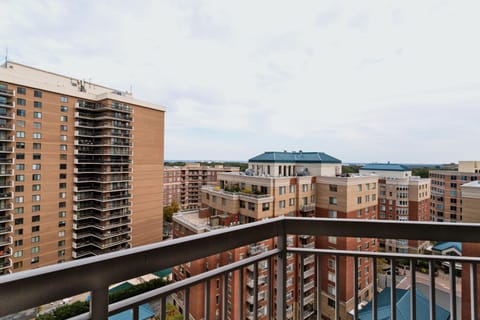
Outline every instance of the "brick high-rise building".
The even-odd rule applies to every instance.
[[[462,222],[462,204],[460,200],[461,186],[466,183],[480,179],[480,161],[459,161],[458,171],[446,170],[436,170],[430,171],[431,184],[431,217],[433,221],[444,222]]]
[[[328,216],[329,201],[330,185],[338,186],[335,195],[337,203],[335,207],[339,217],[352,217],[352,211],[356,219],[359,208],[365,212],[364,218],[375,217],[377,176],[359,177],[340,177],[341,169],[341,161],[323,153],[311,152],[267,152],[249,160],[249,167],[245,173],[219,173],[217,186],[202,187],[202,205],[199,211],[180,213],[174,217],[174,238],[209,231],[213,229],[236,224],[241,224],[284,215],[295,216]],[[304,319],[314,319],[316,315],[316,263],[314,255],[304,255],[303,269],[300,269],[299,257],[292,254],[287,256],[286,285],[286,311],[287,319],[299,319],[302,314]],[[275,238],[188,263],[174,269],[174,278],[179,280],[205,271],[209,268],[239,260],[275,247]],[[254,273],[253,267],[244,269],[243,284],[237,271],[229,277],[227,303],[229,316],[233,319],[241,308],[246,319],[253,319],[254,313],[253,287]],[[265,319],[269,308],[273,315],[275,311],[266,299],[267,279],[275,279],[275,266],[267,267],[267,261],[259,263],[257,311],[258,319]],[[204,287],[200,284],[190,291],[190,315],[195,319],[203,318],[204,311]],[[222,288],[222,278],[211,281],[210,309],[214,320],[216,314],[221,314]],[[320,247],[325,248],[333,246],[308,235],[287,237],[287,245],[308,248]],[[339,239],[335,246],[339,249],[356,250],[360,243],[362,250],[375,250],[376,244],[372,239],[352,240]],[[352,277],[344,277],[340,290],[342,306],[352,308]],[[328,298],[336,293],[328,291],[332,283],[325,282],[325,299],[322,299],[324,315],[330,315],[333,309],[328,306]],[[362,289],[371,290],[371,274],[367,271],[362,277]],[[239,305],[239,285],[243,287],[245,305]],[[184,298],[180,295],[175,298],[181,309]],[[369,263],[365,258],[360,267],[366,270]],[[342,309],[342,318],[352,309]],[[364,185],[363,191],[357,193],[358,184]],[[299,293],[301,286],[299,280],[303,278],[303,292]],[[326,259],[322,270],[329,270]],[[357,203],[357,196],[362,197],[361,204]],[[302,299],[302,310],[298,308]],[[330,279],[329,274],[322,279]]]
[[[162,240],[163,167],[164,133],[164,111],[162,107],[135,99],[128,93],[7,61],[0,70],[0,274],[15,272],[154,242]]]
[[[207,166],[203,166],[198,163],[189,163],[183,166],[165,166],[164,171],[164,189],[163,206],[171,205],[172,201],[176,201],[183,210],[199,208],[201,203],[201,186],[215,186],[217,179],[217,174],[223,172],[239,172],[239,167],[229,167],[221,165]]]
[[[378,211],[378,219],[383,220],[414,221],[430,221],[430,179],[412,176],[412,171],[407,167],[399,164],[381,163],[372,163],[361,167],[359,171],[362,174],[374,174],[379,176],[379,185],[378,200],[379,204]],[[390,252],[417,253],[428,245],[428,241],[393,239],[379,239],[379,248]]]

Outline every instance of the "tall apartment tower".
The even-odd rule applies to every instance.
[[[128,93],[11,62],[7,62],[0,67],[0,275],[132,247],[162,240],[162,226],[164,111],[162,107],[135,99]]]
[[[206,186],[202,188],[202,205],[199,211],[185,212],[174,216],[174,237],[203,232],[231,225],[247,223],[278,216],[291,216],[363,218],[375,218],[377,205],[376,199],[378,178],[374,176],[363,176],[341,177],[341,161],[323,153],[311,152],[266,152],[249,160],[249,165],[246,173],[219,173],[217,186]],[[267,261],[262,261],[259,265],[257,276],[259,285],[258,289],[257,310],[254,310],[254,267],[245,268],[242,278],[238,272],[229,275],[227,304],[229,317],[233,319],[241,311],[245,319],[254,319],[255,311],[259,320],[265,319],[268,310],[275,312],[274,308],[266,299],[266,291],[268,287],[268,279],[274,279],[276,270],[274,265],[268,267]],[[287,255],[286,290],[286,319],[316,319],[316,261],[314,255],[305,255],[302,265],[296,255]],[[209,267],[225,264],[275,248],[275,240],[271,239],[186,264],[174,269],[174,278],[178,280],[206,271]],[[376,250],[376,242],[372,239],[322,239],[307,235],[287,237],[287,245],[308,248],[333,248],[351,250]],[[326,258],[321,269],[325,272],[322,278],[330,281],[324,282],[322,302],[322,317],[330,317],[334,311],[329,301],[335,301],[335,283],[331,282],[331,274],[337,272],[334,266]],[[342,283],[338,284],[342,307],[342,318],[353,309],[353,273],[350,277],[342,277]],[[204,310],[203,299],[205,290],[201,285],[190,291],[190,311],[193,319],[203,318]],[[221,314],[222,279],[215,279],[210,283],[210,310],[215,310],[214,314]],[[369,268],[370,262],[364,258],[360,265],[361,270],[362,297],[371,297],[372,273]],[[343,274],[353,262],[342,260],[342,269],[337,271]],[[177,301],[181,309],[184,302],[182,296],[177,296]],[[246,305],[239,305],[241,291],[244,295],[243,300]],[[243,291],[238,290],[243,285]]]
[[[361,219],[377,219],[378,176],[374,175],[351,175],[343,177],[336,176],[332,177],[316,177],[316,216],[323,218]],[[340,257],[338,266],[334,256],[321,256],[321,265],[322,293],[321,300],[322,319],[335,319],[335,298],[338,293],[340,302],[339,315],[342,319],[349,319],[354,308],[354,258]],[[358,251],[377,251],[377,240],[369,238],[339,238],[331,236],[329,237],[316,237],[316,248]],[[364,304],[371,300],[373,293],[373,273],[371,259],[358,259],[358,269],[359,301]],[[337,272],[340,276],[338,284],[336,277]]]
[[[407,167],[399,164],[381,163],[371,163],[360,168],[359,172],[366,175],[371,174],[379,175],[379,185],[378,200],[379,204],[378,211],[378,219],[383,220],[412,221],[430,221],[430,188],[431,184],[430,179],[412,176],[412,171]],[[390,252],[413,253],[418,253],[430,243],[427,241],[392,239],[379,239],[379,249]]]
[[[480,161],[459,161],[458,171],[446,170],[434,170],[430,171],[431,184],[431,217],[433,221],[444,222],[462,222],[462,204],[460,200],[461,186],[466,183],[480,179]]]
[[[217,174],[223,172],[239,172],[239,167],[229,167],[221,165],[207,166],[203,166],[198,163],[189,163],[183,166],[165,166],[164,173],[164,189],[163,206],[171,205],[172,201],[176,201],[182,210],[194,209],[199,208],[201,203],[201,186],[215,186],[217,179]]]

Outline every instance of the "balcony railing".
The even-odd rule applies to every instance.
[[[298,313],[298,318],[303,319],[309,314],[313,314],[311,307],[302,304],[314,302],[317,307],[316,318],[320,318],[322,306],[321,276],[315,278],[314,294],[304,294],[304,280],[301,272],[298,302],[299,306],[293,309],[287,302],[292,300],[292,295],[286,291],[287,273],[287,252],[298,255],[302,267],[303,258],[313,254],[317,259],[316,274],[322,274],[321,256],[334,257],[335,270],[343,270],[342,256],[353,260],[354,279],[358,279],[358,260],[368,258],[372,265],[371,272],[374,280],[378,279],[377,258],[388,258],[393,271],[397,259],[407,259],[410,263],[410,269],[415,274],[415,261],[426,260],[430,266],[429,279],[430,286],[429,313],[435,320],[435,285],[434,262],[450,261],[450,266],[460,263],[470,267],[470,294],[461,298],[477,302],[477,266],[480,261],[478,257],[385,253],[323,249],[308,249],[296,247],[287,247],[287,235],[302,235],[372,238],[394,238],[443,241],[480,242],[480,225],[474,224],[396,222],[390,221],[355,220],[280,217],[195,235],[89,258],[0,277],[0,316],[6,315],[90,291],[90,312],[76,317],[74,319],[107,319],[109,315],[133,308],[133,318],[138,320],[139,306],[154,299],[161,299],[160,319],[166,319],[166,300],[172,294],[182,292],[186,298],[183,307],[184,315],[188,315],[190,308],[190,288],[199,284],[205,284],[205,300],[211,296],[210,280],[222,278],[223,292],[226,297],[229,274],[234,273],[240,275],[240,283],[244,283],[244,272],[239,272],[252,264],[257,265],[266,260],[269,266],[276,266],[275,276],[267,276],[267,290],[264,295],[270,306],[276,305],[276,309],[266,308],[266,318],[284,320],[287,314]],[[276,237],[276,247],[265,252],[230,263],[113,304],[108,305],[108,289],[110,285],[168,268]],[[450,305],[451,319],[456,319],[457,304],[454,272],[450,272]],[[238,308],[238,314],[228,315],[227,298],[220,301],[221,307],[220,318],[245,319],[248,313],[246,309]],[[412,276],[410,282],[412,298],[410,302],[410,319],[417,319],[416,289],[416,277]],[[352,315],[357,319],[359,302],[358,280],[353,280],[354,300]],[[378,298],[377,293],[377,281],[373,281],[373,319],[377,319]],[[396,291],[392,289],[390,311],[393,320],[396,314]],[[335,314],[335,319],[339,319],[340,299],[338,295],[333,298]],[[240,306],[245,305],[245,288],[240,285],[238,297]],[[206,320],[215,316],[206,300],[204,314]],[[472,303],[470,308],[473,319],[477,319],[478,309],[476,303]],[[345,279],[340,276],[340,272],[335,272],[337,286],[341,286]],[[390,284],[396,284],[396,272],[392,272]],[[259,308],[258,302],[254,298],[252,311]],[[257,317],[253,312],[253,320]]]

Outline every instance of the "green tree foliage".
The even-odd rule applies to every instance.
[[[412,175],[415,176],[420,176],[422,178],[428,178],[429,176],[429,168],[425,168],[427,167],[423,168],[416,168],[412,169]]]
[[[361,166],[355,165],[342,165],[342,174],[358,173]]]
[[[179,205],[174,199],[171,204],[172,205],[165,206],[163,209],[163,214],[164,220],[168,222],[172,222],[173,220],[172,218],[174,213],[178,212],[180,209]]]

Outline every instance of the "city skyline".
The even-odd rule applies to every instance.
[[[473,149],[480,96],[477,59],[480,49],[473,40],[480,23],[475,15],[480,5],[472,1],[450,2],[427,1],[422,3],[406,2],[308,2],[295,6],[285,2],[244,2],[237,4],[217,1],[193,2],[165,2],[141,1],[135,6],[125,1],[96,3],[92,1],[71,2],[49,1],[41,3],[6,1],[0,14],[0,35],[12,61],[133,92],[140,99],[166,106],[165,159],[245,160],[266,150],[279,151],[287,150],[324,151],[346,162],[444,163],[478,158]]]

